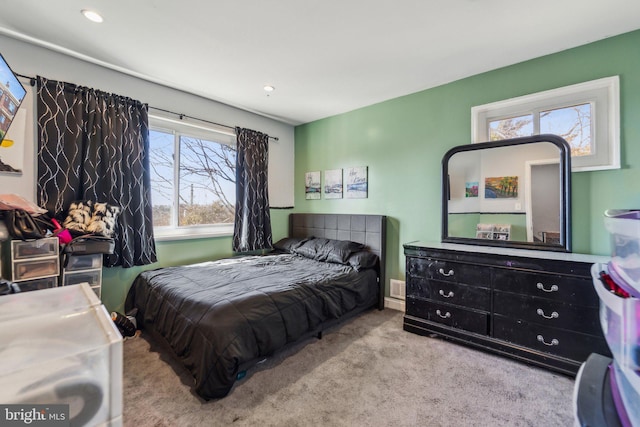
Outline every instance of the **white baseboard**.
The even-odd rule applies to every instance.
[[[403,312],[405,312],[405,301],[401,300],[395,298],[385,297],[384,302],[385,300],[385,308],[396,310]]]

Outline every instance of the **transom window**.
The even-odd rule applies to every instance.
[[[236,159],[235,134],[150,116],[150,159],[154,233],[161,239],[173,238],[200,237],[208,235],[227,235],[233,232],[235,205],[235,169]]]
[[[497,102],[472,108],[472,120],[473,142],[491,141],[547,133],[559,135],[569,143],[571,150],[573,171],[611,169],[620,167],[619,135],[619,85],[618,76],[593,81]]]

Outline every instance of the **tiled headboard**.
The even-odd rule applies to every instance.
[[[323,214],[294,213],[289,216],[289,237],[321,237],[342,240],[349,240],[364,244],[368,250],[377,254],[380,259],[380,287],[379,308],[384,308],[386,249],[386,216],[382,215]]]

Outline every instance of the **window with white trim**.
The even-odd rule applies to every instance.
[[[620,168],[619,105],[619,76],[614,76],[483,105],[472,107],[472,143],[549,133],[563,137],[570,144],[572,159],[572,172]]]
[[[236,160],[235,133],[212,128],[154,116],[150,116],[150,160],[154,234],[161,240],[175,238],[201,237],[233,234],[235,199],[235,164]]]

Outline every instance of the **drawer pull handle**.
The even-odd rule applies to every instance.
[[[549,343],[545,342],[544,337],[541,335],[537,335],[537,340],[541,342],[545,345],[550,346],[554,346],[559,345],[559,342],[556,338],[552,339],[551,343]]]
[[[439,317],[444,318],[449,318],[451,317],[451,313],[450,312],[446,312],[443,316],[440,310],[438,310],[440,309],[436,310],[436,313]]]
[[[452,270],[447,271],[449,272],[445,272],[443,268],[440,268],[439,271],[440,274],[447,277],[452,276],[454,275],[454,271]]]
[[[554,292],[558,291],[558,286],[554,284],[554,285],[550,286],[552,287],[548,290],[546,289],[542,283],[538,282],[537,285],[536,285],[538,289],[543,291],[546,292]]]
[[[454,296],[454,293],[451,291],[449,291],[446,295],[442,289],[440,289],[439,292],[440,295],[446,298],[450,298]]]
[[[537,310],[537,314],[547,319],[552,319],[557,318],[559,317],[559,313],[555,311],[552,312],[550,316],[545,315],[544,311],[542,309],[538,308]]]

